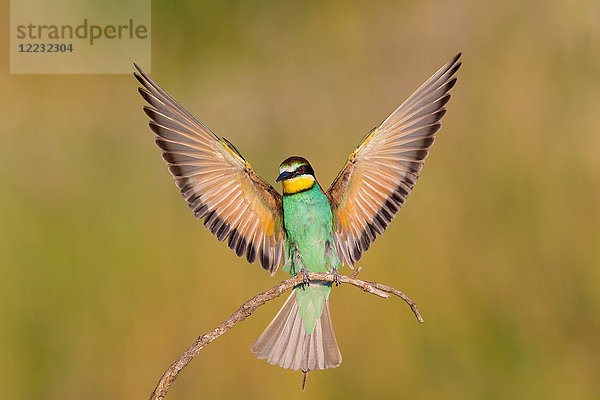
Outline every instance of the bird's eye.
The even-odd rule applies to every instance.
[[[296,172],[301,174],[305,172],[305,168],[304,166],[300,166],[297,170],[298,171]]]

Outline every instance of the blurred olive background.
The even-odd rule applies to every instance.
[[[305,394],[300,391],[301,375],[256,360],[249,348],[284,301],[274,300],[201,352],[172,386],[170,398],[306,399],[311,398],[520,399],[600,399],[600,255],[600,140],[598,122],[600,101],[600,3],[591,1],[505,1],[341,2],[241,1],[193,2],[152,2],[153,77],[218,134],[233,141],[257,171],[273,185],[279,163],[289,155],[303,155],[311,161],[323,186],[327,187],[364,133],[379,123],[431,74],[460,50],[464,61],[445,122],[417,187],[389,230],[361,260],[362,278],[392,284],[416,300],[426,321],[420,326],[404,303],[395,298],[387,301],[344,286],[334,289],[331,305],[336,334],[345,361],[340,368],[310,374]],[[195,220],[178,193],[153,142],[132,75],[9,75],[8,35],[3,35],[1,72],[0,221],[0,369],[3,397],[13,399],[146,399],[167,366],[201,334],[213,328],[247,299],[286,277],[282,271],[274,277],[236,257]],[[4,0],[1,21],[8,27],[8,1]]]

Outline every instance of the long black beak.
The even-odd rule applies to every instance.
[[[293,174],[293,173],[285,171],[284,171],[277,177],[276,182],[278,182],[282,180],[286,179],[292,176]]]

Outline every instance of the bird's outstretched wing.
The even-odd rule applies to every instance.
[[[353,266],[376,238],[377,234],[382,235],[407,198],[416,183],[424,162],[434,141],[435,135],[441,126],[440,121],[446,112],[445,105],[450,98],[449,90],[454,86],[457,78],[453,76],[461,66],[460,53],[438,71],[418,89],[379,126],[370,132],[359,144],[327,192],[334,216],[334,241],[341,264],[345,260],[349,266]]]
[[[204,225],[221,241],[227,240],[228,245],[240,257],[245,255],[250,264],[258,259],[263,268],[274,274],[284,256],[284,234],[282,212],[282,197],[274,188],[257,175],[233,145],[225,139],[217,136],[183,107],[136,65],[138,73],[133,73],[143,87],[138,88],[140,94],[152,107],[145,106],[144,111],[150,117],[149,126],[156,135],[155,142],[162,151],[162,155],[182,195],[198,219],[204,219]]]

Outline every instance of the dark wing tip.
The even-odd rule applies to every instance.
[[[439,104],[439,108],[443,108],[449,101],[451,97],[451,95],[450,93],[446,93],[441,99],[440,97]]]
[[[156,111],[154,108],[147,106],[143,106],[143,110],[147,116],[153,120],[154,122],[158,122],[157,119],[156,115]]]
[[[138,72],[145,77],[147,75],[138,64],[134,62],[134,64],[133,62],[134,67],[137,71]],[[134,73],[135,75],[135,72]]]
[[[148,74],[141,69],[138,65],[134,63],[134,65],[138,72],[134,71],[134,76],[142,86],[151,92],[155,89],[158,93],[164,96],[170,96],[165,92],[161,94],[162,88],[152,81]]]
[[[449,76],[452,76],[458,71],[462,64],[462,62],[458,62],[458,63],[454,65],[450,71]]]
[[[453,77],[453,78],[449,80],[446,84],[446,87],[444,88],[444,92],[447,93],[454,87],[456,83],[458,78],[457,77]],[[455,70],[454,72],[456,72]]]
[[[144,85],[144,81],[143,79],[138,73],[134,71],[133,74],[137,81],[143,85],[146,86]]]

